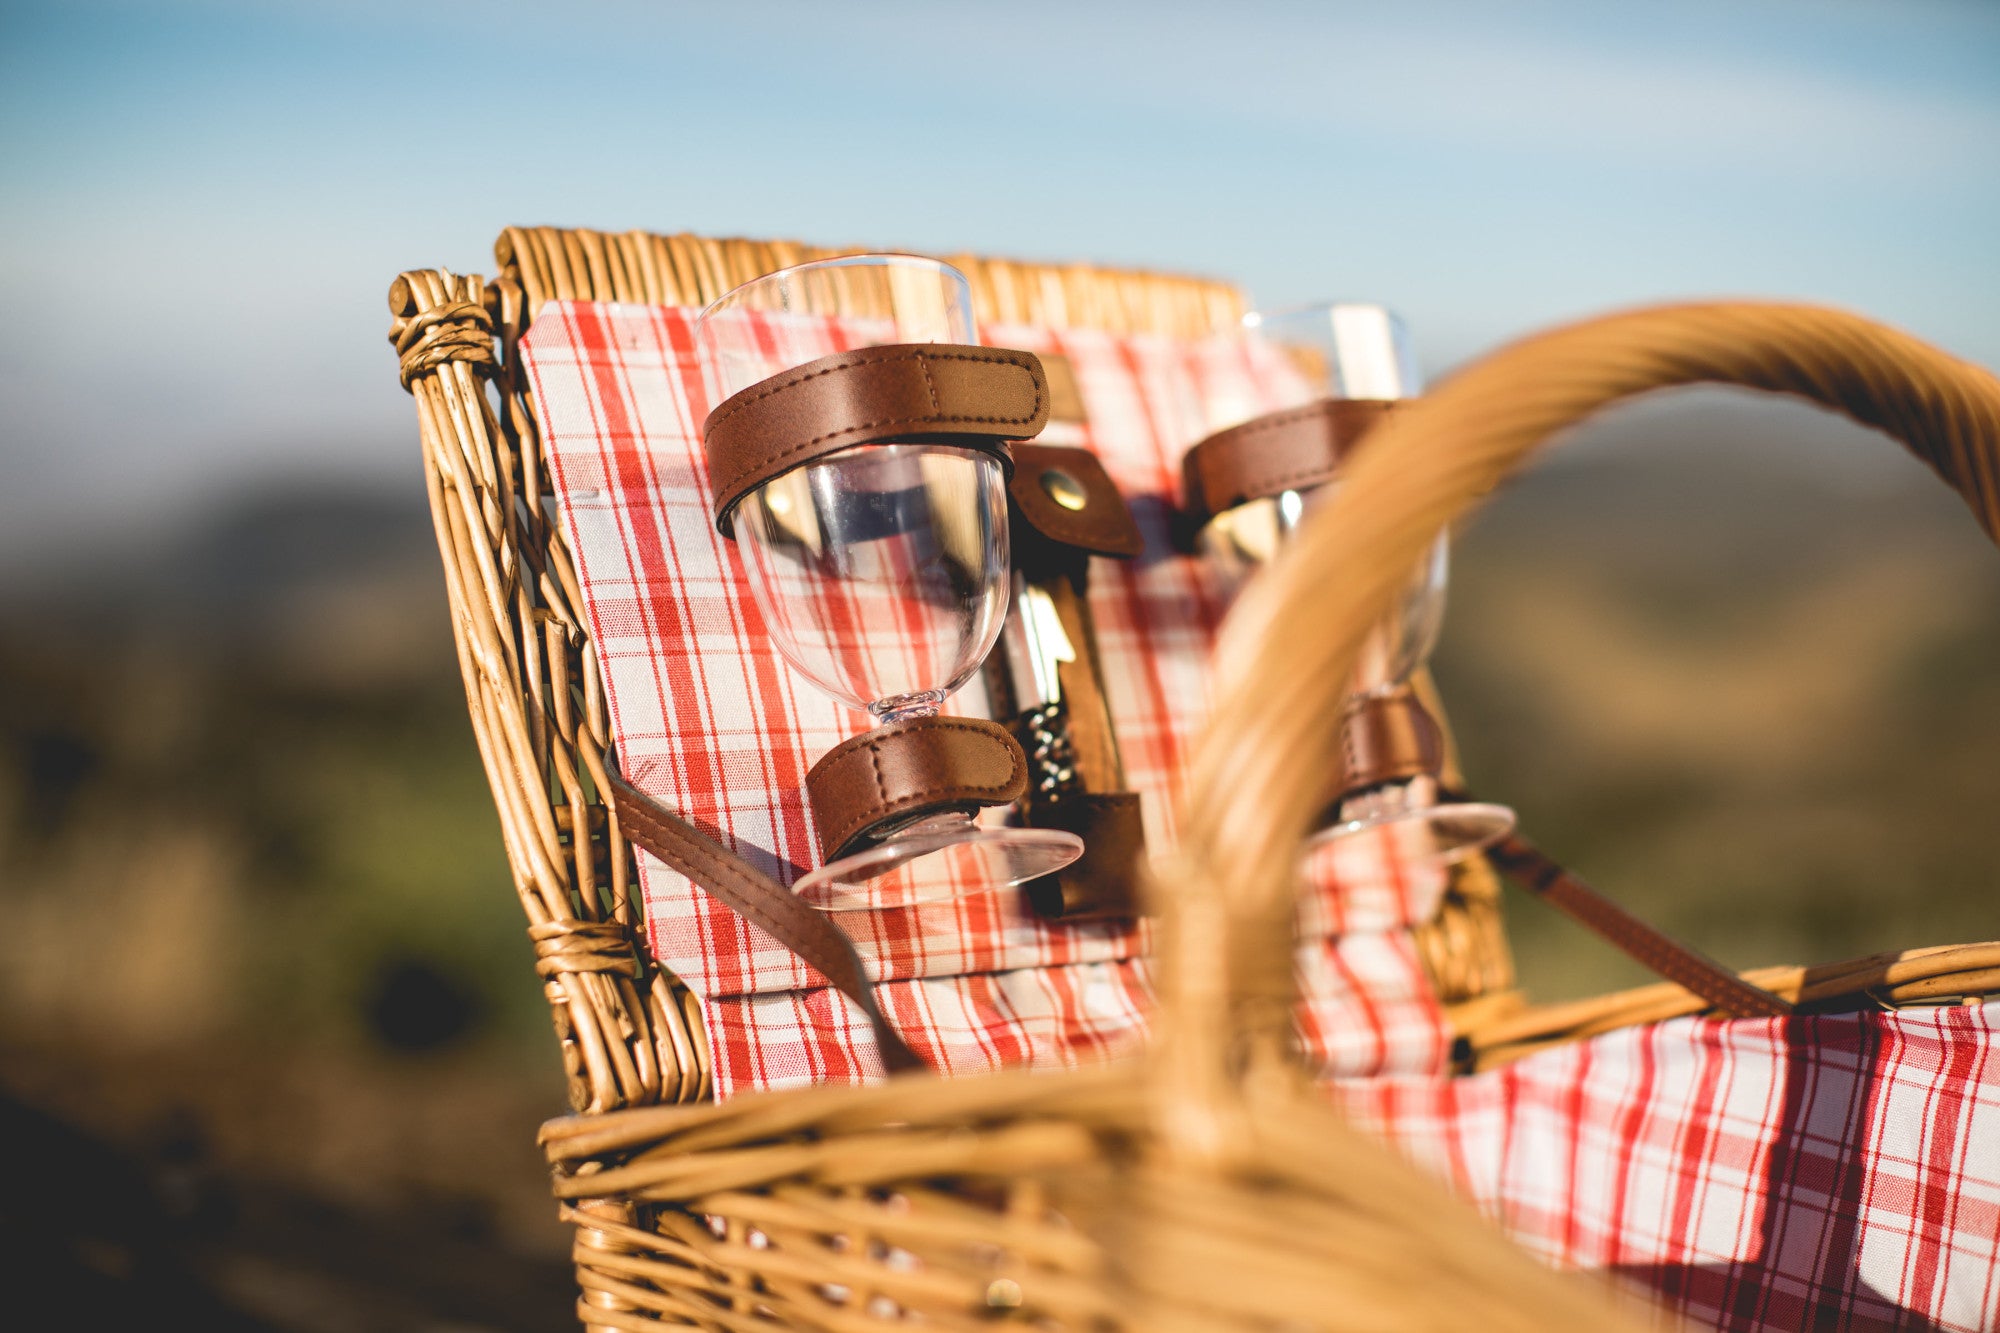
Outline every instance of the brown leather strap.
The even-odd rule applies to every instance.
[[[1726,1014],[1739,1018],[1789,1016],[1795,1007],[1782,998],[1748,982],[1701,953],[1670,938],[1613,903],[1516,833],[1500,840],[1485,853],[1498,868],[1535,895],[1588,928],[1655,973],[1686,988]]]
[[[1183,460],[1184,507],[1198,522],[1248,501],[1327,482],[1366,432],[1398,406],[1393,400],[1323,399],[1303,407],[1272,413],[1208,436],[1190,448]]]
[[[1055,801],[1030,804],[1025,821],[1030,827],[1063,830],[1080,836],[1086,846],[1081,858],[1060,870],[1023,886],[1030,907],[1044,918],[1073,922],[1130,918],[1139,914],[1138,879],[1145,842],[1139,799],[1135,792],[1077,792],[1064,793]]]
[[[1096,456],[1087,449],[1017,442],[1010,449],[1015,466],[1009,489],[1017,512],[1038,537],[1096,555],[1126,558],[1137,556],[1143,549],[1143,538],[1120,491]],[[1016,529],[1017,542],[1029,536]]]
[[[1352,706],[1343,721],[1341,737],[1341,789],[1343,796],[1385,784],[1439,772],[1446,754],[1442,730],[1410,690],[1405,689],[1391,695],[1366,697]]]
[[[825,754],[806,775],[808,797],[824,858],[829,862],[849,852],[873,829],[886,822],[947,810],[1011,803],[1025,794],[1028,768],[1021,746],[1003,726],[985,719],[932,716],[891,724],[849,739]]]
[[[1487,856],[1498,868],[1535,895],[1594,932],[1649,969],[1704,998],[1721,1011],[1739,1017],[1781,1016],[1793,1012],[1789,1003],[1745,981],[1706,956],[1674,940],[1619,907],[1518,834],[1511,834],[1487,850]],[[1373,786],[1440,772],[1445,755],[1443,731],[1410,689],[1366,701],[1348,714],[1342,730],[1342,796]]]
[[[688,878],[717,901],[760,928],[825,977],[829,983],[860,1006],[871,1022],[884,1066],[890,1073],[926,1067],[889,1024],[877,1003],[860,958],[851,941],[824,915],[616,775],[611,778],[611,794],[622,833],[634,844]]]
[[[946,344],[898,344],[839,353],[801,365],[742,390],[715,407],[704,424],[703,442],[719,531],[730,537],[734,507],[749,492],[780,474],[852,445],[918,438],[989,449],[1005,459],[1001,441],[1034,437],[1046,424],[1050,405],[1046,378],[1037,357],[1025,351]]]

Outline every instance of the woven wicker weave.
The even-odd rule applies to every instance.
[[[391,287],[395,340],[417,407],[468,700],[580,1112],[543,1130],[578,1241],[584,1320],[595,1327],[857,1327],[914,1314],[947,1328],[1005,1315],[1058,1328],[1445,1327],[1604,1327],[1609,1317],[1588,1294],[1535,1269],[1434,1188],[1346,1136],[1288,1060],[1292,856],[1320,792],[1346,656],[1424,540],[1544,436],[1622,395],[1703,378],[1814,396],[1903,438],[1969,493],[1993,531],[2000,388],[1991,377],[1860,321],[1792,308],[1724,307],[1646,316],[1525,344],[1448,384],[1366,452],[1339,504],[1234,617],[1225,643],[1223,719],[1199,755],[1187,844],[1163,874],[1160,1039],[1146,1062],[1077,1074],[899,1079],[887,1087],[807,1089],[702,1106],[710,1091],[695,1006],[649,959],[634,928],[632,855],[598,798],[611,759],[603,699],[570,559],[550,510],[533,407],[515,353],[533,309],[561,297],[700,304],[754,275],[835,252],[781,243],[512,228],[499,240],[497,280],[411,271]],[[1534,1012],[1515,999],[1489,871],[1468,868],[1419,944],[1462,1032],[1485,1059],[1700,1007],[1675,986]],[[953,257],[971,278],[983,319],[1194,336],[1235,326],[1242,302],[1230,288],[1181,278]],[[2000,946],[1982,946],[1757,979],[1789,993],[1912,999],[1985,991],[2000,974]],[[1282,616],[1294,631],[1265,641],[1257,630]]]

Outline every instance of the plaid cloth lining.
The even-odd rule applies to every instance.
[[[1993,1056],[2000,1005],[1767,1020],[1684,1019],[1554,1048],[1499,1070],[1461,1079],[1394,1077],[1333,1082],[1335,1100],[1351,1119],[1452,1181],[1532,1251],[1558,1265],[1612,1270],[1662,1302],[1667,1315],[1741,1330],[1851,1329],[1990,1330],[2000,1326],[2000,1060]]]
[[[795,674],[771,646],[736,547],[715,534],[697,430],[709,407],[687,310],[586,303],[546,305],[522,345],[627,777],[786,884],[819,862],[802,792],[805,772],[821,753],[869,724]],[[1224,598],[1201,562],[1171,552],[1167,533],[1181,454],[1209,420],[1296,403],[1304,391],[1282,359],[1240,338],[1198,341],[1004,327],[983,330],[986,342],[1067,357],[1088,412],[1088,425],[1053,423],[1040,439],[1092,448],[1131,501],[1148,549],[1138,561],[1095,561],[1090,584],[1108,700],[1152,846],[1171,843],[1175,800],[1207,700],[1208,658]],[[1060,1066],[1105,1057],[1142,1036],[1150,1002],[1144,925],[1051,926],[1025,914],[1015,893],[841,916],[876,981],[884,1010],[935,1069],[958,1074],[1009,1064]],[[1330,1074],[1442,1070],[1450,1042],[1406,930],[1435,911],[1442,877],[1380,836],[1349,840],[1317,859],[1302,916],[1300,1033],[1309,1056]],[[653,952],[702,998],[718,1093],[873,1077],[880,1071],[865,1019],[790,952],[649,857],[640,858]],[[866,342],[864,320],[773,320],[767,334],[801,362]],[[878,640],[851,651],[910,652],[911,623],[892,615],[857,618]],[[947,711],[984,712],[977,677],[947,703]]]
[[[1745,1021],[1690,1019],[1605,1035],[1467,1079],[1445,1075],[1449,1040],[1406,929],[1434,912],[1441,881],[1379,837],[1317,856],[1300,916],[1298,1031],[1337,1103],[1355,1121],[1445,1177],[1552,1264],[1612,1271],[1663,1303],[1663,1316],[1744,1329],[2000,1329],[2000,1062],[1992,1059],[1996,1006]],[[734,550],[713,535],[695,430],[706,406],[684,311],[579,304],[545,307],[524,347],[605,677],[622,764],[635,781],[786,882],[817,861],[800,791],[806,767],[835,742],[867,725],[795,676],[768,645]],[[1091,584],[1111,707],[1154,845],[1171,840],[1175,793],[1202,713],[1219,594],[1197,562],[1164,553],[1177,456],[1208,420],[1248,415],[1293,401],[1285,371],[1234,340],[1199,343],[996,327],[987,341],[1068,356],[1089,410],[1090,427],[1053,425],[1043,438],[1092,447],[1130,498],[1149,546],[1140,562],[1096,562]],[[900,911],[846,916],[891,1018],[933,1066],[954,1074],[1008,1064],[1065,1065],[1111,1056],[1142,1036],[1151,999],[1144,929],[1045,926],[1000,894]],[[641,861],[653,947],[702,997],[719,1092],[873,1077],[879,1069],[865,1019],[787,953],[648,857]],[[855,329],[827,323],[811,355],[837,350]],[[976,713],[984,706],[976,680],[952,704]]]

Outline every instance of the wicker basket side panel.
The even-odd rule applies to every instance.
[[[391,288],[392,332],[418,412],[424,464],[471,720],[500,818],[502,835],[579,1109],[596,1111],[708,1096],[705,1048],[678,984],[649,966],[637,942],[632,855],[601,806],[609,746],[606,710],[567,552],[545,497],[546,471],[515,361],[521,300],[505,286],[436,270],[402,274]]]

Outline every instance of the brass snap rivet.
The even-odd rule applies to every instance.
[[[1057,468],[1052,468],[1043,472],[1039,479],[1041,487],[1055,503],[1069,511],[1081,511],[1087,503],[1087,494],[1080,482],[1072,474]]]

